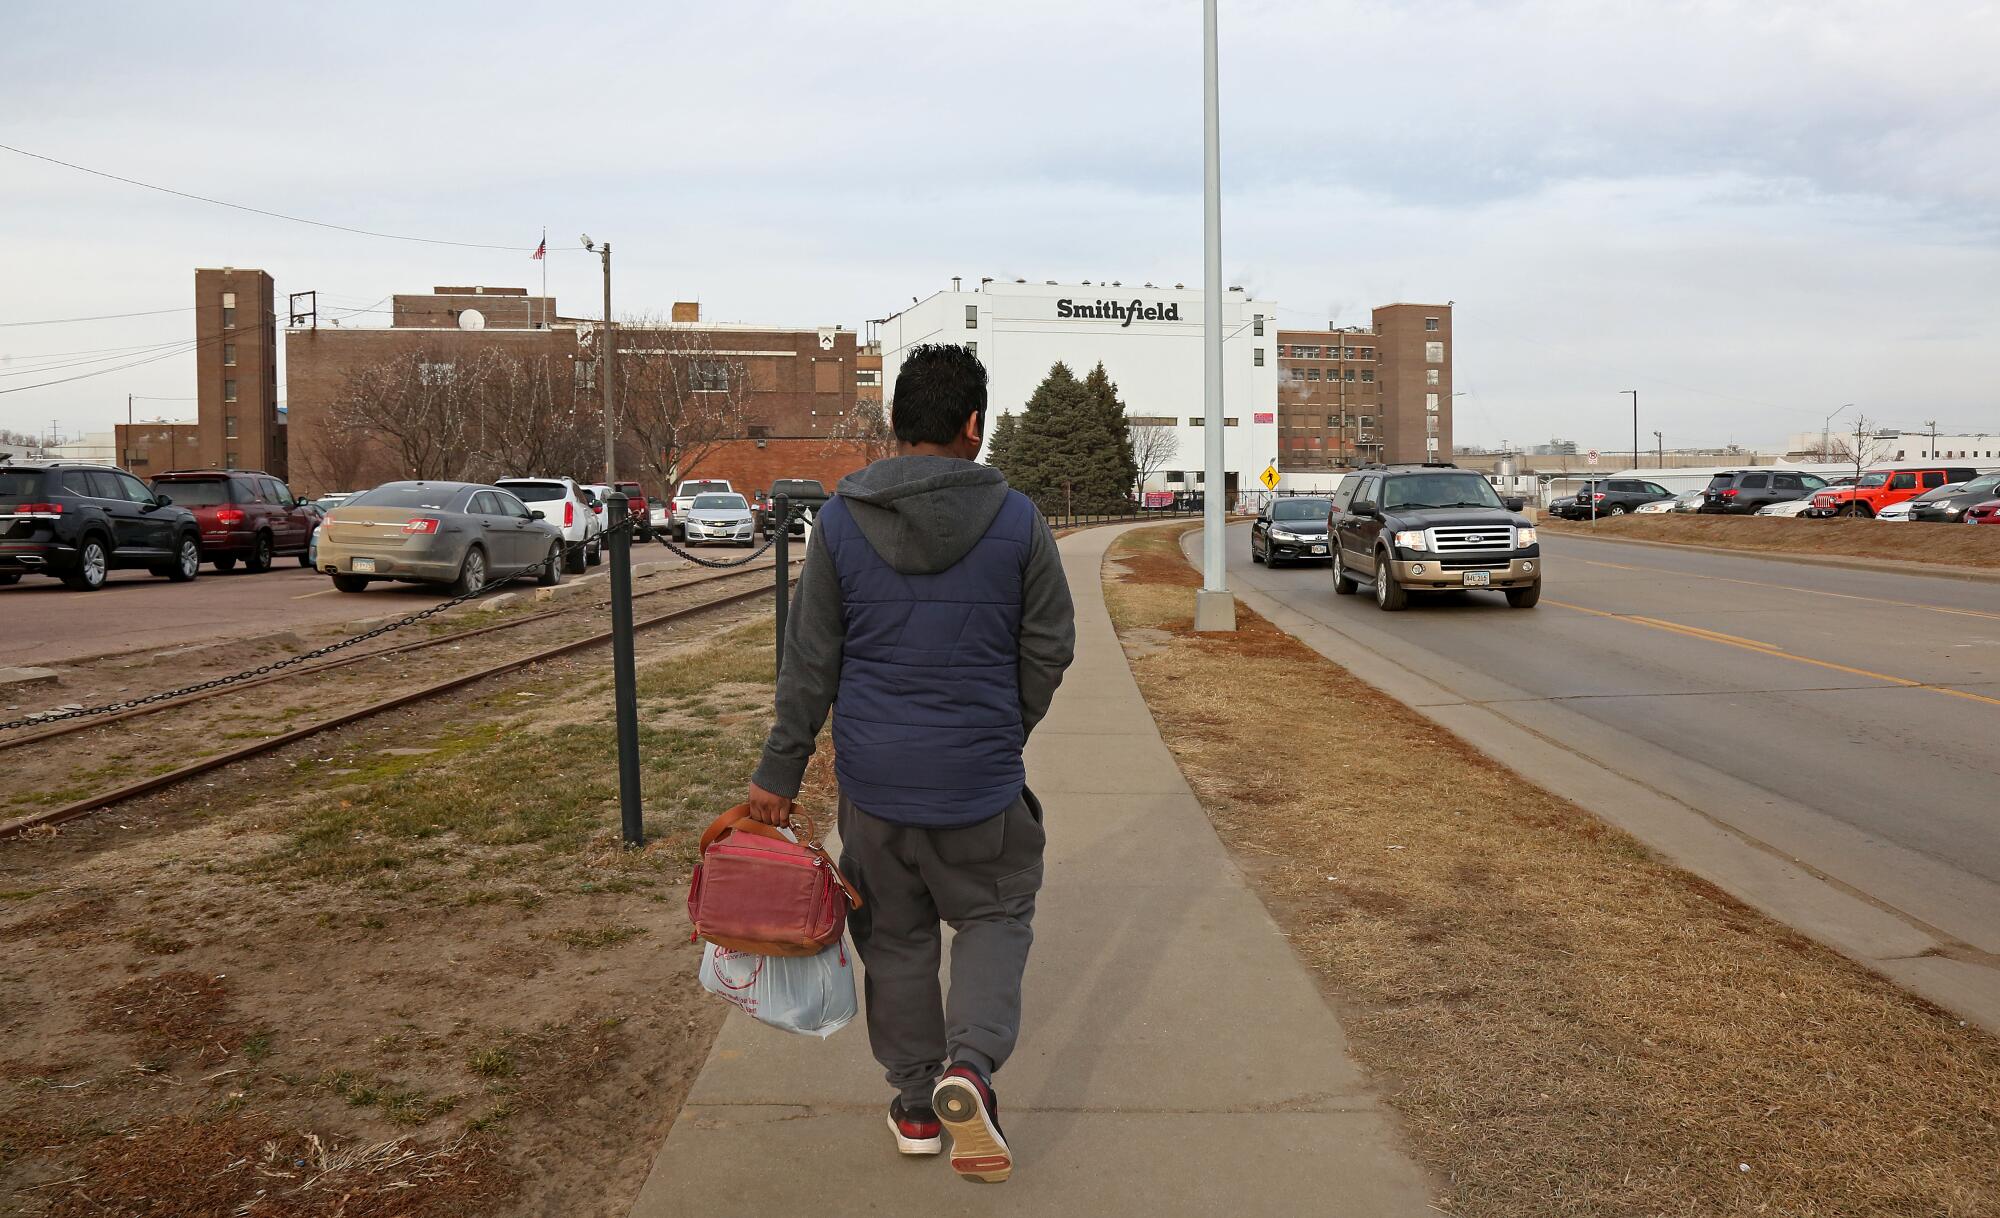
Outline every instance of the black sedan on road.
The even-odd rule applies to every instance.
[[[1252,526],[1250,546],[1252,562],[1264,562],[1274,567],[1288,561],[1329,561],[1328,523],[1331,507],[1330,499],[1311,497],[1283,497],[1267,503]]]
[[[1935,497],[1936,492],[1927,493],[1914,501],[1909,513],[1910,521],[1938,523],[1962,523],[1969,508],[2000,496],[2000,474],[1982,475],[1964,483],[1948,494]]]

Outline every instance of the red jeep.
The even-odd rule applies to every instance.
[[[197,517],[202,557],[220,571],[230,571],[240,559],[252,574],[268,570],[277,556],[297,556],[301,566],[310,566],[307,547],[320,516],[314,507],[297,499],[283,482],[260,471],[228,470],[199,470],[167,472],[153,479],[153,489],[166,491],[176,505],[186,507]]]
[[[1967,481],[1977,476],[1977,471],[1969,467],[1930,468],[1903,468],[1868,471],[1855,485],[1828,487],[1813,494],[1808,514],[1816,517],[1853,516],[1873,517],[1885,508],[1946,484]]]

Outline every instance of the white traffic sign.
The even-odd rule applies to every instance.
[[[1599,463],[1599,452],[1595,449],[1588,450],[1587,459],[1588,466],[1596,467]]]

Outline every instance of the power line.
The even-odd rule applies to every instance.
[[[208,339],[194,340],[180,349],[165,352],[126,363],[29,385],[0,387],[0,395],[8,394],[58,385],[129,369],[168,359],[176,358],[240,336],[244,331],[230,328]]]
[[[464,248],[498,250],[532,254],[536,247],[456,241],[374,231],[297,216],[195,194],[80,165],[0,143],[1,150],[110,180],[190,200],[295,223],[374,238]]]
[[[115,314],[52,319],[45,319],[22,321],[0,322],[0,328],[5,328],[129,318],[195,311],[196,305],[183,307]]]

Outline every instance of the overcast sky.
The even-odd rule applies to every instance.
[[[0,143],[182,190],[357,228],[520,249],[472,249],[355,236],[186,201],[0,152],[0,427],[78,431],[123,419],[126,397],[191,398],[192,354],[38,389],[25,386],[127,363],[76,363],[191,337],[191,313],[23,327],[19,322],[188,307],[194,266],[262,266],[285,292],[316,288],[325,315],[447,282],[540,287],[528,249],[549,230],[548,284],[567,314],[594,314],[599,282],[576,234],[614,241],[619,312],[699,298],[708,319],[858,327],[962,276],[1200,281],[1200,6],[1184,0],[690,4],[343,3],[296,11],[267,3],[106,4],[16,0],[0,55]],[[1560,435],[1610,450],[1630,444],[1624,389],[1639,388],[1646,442],[1775,444],[1847,401],[1886,425],[2000,430],[2000,3],[1972,0],[1295,2],[1222,1],[1225,276],[1281,303],[1285,325],[1357,324],[1377,302],[1456,301],[1459,442],[1529,444]],[[143,401],[140,415],[192,416],[193,402]]]

